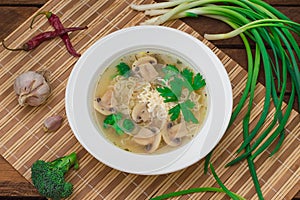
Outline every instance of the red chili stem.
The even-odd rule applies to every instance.
[[[6,46],[3,40],[2,43],[2,44],[5,49],[13,51],[21,51],[19,50],[29,51],[37,47],[42,43],[47,40],[49,40],[55,38],[55,37],[63,35],[69,32],[75,31],[82,30],[87,28],[87,26],[83,27],[76,27],[64,28],[63,30],[51,31],[44,32],[37,35],[27,42],[20,48],[13,49]]]

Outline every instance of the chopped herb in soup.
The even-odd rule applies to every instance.
[[[105,137],[117,146],[127,151],[138,153],[161,153],[170,151],[189,142],[199,131],[203,123],[206,116],[207,104],[207,98],[205,86],[205,81],[201,74],[194,71],[188,63],[174,55],[161,51],[149,51],[145,52],[133,52],[118,59],[108,66],[99,79],[95,92],[93,103],[96,115],[96,119]]]

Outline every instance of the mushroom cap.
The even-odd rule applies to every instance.
[[[135,67],[134,71],[135,73],[139,73],[142,78],[147,81],[151,81],[155,79],[159,74],[158,73],[152,64],[148,63],[145,63],[140,65],[136,67]]]
[[[180,123],[170,127],[169,128],[167,124],[165,127],[162,131],[162,136],[164,141],[170,146],[178,146],[181,144],[182,140],[183,137],[187,136],[188,132],[185,122],[182,122]]]
[[[159,147],[161,140],[161,133],[158,129],[154,128],[141,128],[141,129],[138,133],[138,134],[133,137],[133,141],[136,142],[136,143],[144,146],[147,153],[151,153],[155,151]]]
[[[133,107],[131,115],[133,121],[135,121],[137,123],[144,123],[142,122],[146,123],[150,121],[151,120],[151,116],[147,108],[147,104],[145,103],[138,103]]]
[[[132,64],[132,71],[135,73],[140,75],[143,79],[147,81],[151,81],[157,77],[158,75],[158,73],[155,68],[154,65],[157,65],[157,59],[151,56],[144,56],[139,58]]]
[[[137,59],[137,60],[133,62],[132,67],[133,71],[134,69],[134,68],[141,65],[142,64],[149,63],[153,65],[156,65],[157,63],[157,62],[156,58],[155,58],[151,56],[144,56]]]
[[[108,115],[112,114],[116,112],[116,100],[114,96],[113,90],[111,89],[107,91],[106,91],[104,95],[100,98],[100,97],[95,98],[93,104],[94,108],[99,112],[104,115]]]

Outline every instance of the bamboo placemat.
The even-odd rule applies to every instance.
[[[203,160],[185,169],[170,174],[155,176],[144,176],[125,173],[110,168],[93,158],[79,143],[74,136],[66,120],[61,128],[56,133],[44,133],[41,126],[46,117],[56,114],[65,114],[64,95],[68,77],[77,59],[68,54],[60,38],[44,43],[44,44],[30,52],[11,52],[1,48],[0,53],[0,101],[0,153],[7,161],[27,179],[30,180],[30,168],[33,162],[38,159],[51,160],[75,151],[79,154],[80,169],[67,174],[67,180],[74,184],[74,192],[70,199],[131,199],[148,199],[153,196],[169,192],[196,187],[218,186],[211,174],[203,175]],[[71,34],[71,40],[77,50],[82,53],[95,42],[103,36],[122,28],[137,25],[145,19],[144,15],[131,10],[129,6],[132,1],[90,0],[66,0],[62,1],[54,0],[49,2],[39,10],[49,10],[60,16],[63,23],[66,27],[87,25],[89,29]],[[265,199],[291,199],[300,188],[299,182],[300,172],[299,166],[300,142],[300,117],[297,112],[293,111],[286,127],[286,138],[280,151],[273,157],[268,156],[271,150],[264,153],[256,159],[255,164],[262,189]],[[242,140],[242,130],[241,117],[246,111],[245,107],[240,116],[231,127],[216,148],[212,160],[215,170],[225,185],[231,190],[243,196],[247,199],[256,199],[257,196],[245,161],[230,168],[224,168],[225,164],[236,157],[235,152]],[[53,89],[52,93],[46,104],[36,108],[19,106],[13,88],[13,83],[18,74],[30,70],[46,70],[52,71],[51,82]],[[185,31],[200,39],[214,51],[224,64],[232,83],[235,105],[238,101],[245,85],[247,73],[243,68],[181,21],[176,21],[165,25]],[[13,47],[17,47],[24,43],[39,32],[52,29],[45,18],[40,16],[36,22],[33,29],[29,30],[30,18],[6,39],[6,43]],[[264,87],[258,83],[251,122],[255,123],[263,105],[264,93]],[[224,194],[208,193],[199,193],[181,197],[179,199],[228,199]],[[136,3],[148,3],[152,1],[134,1]],[[272,117],[268,116],[267,124],[271,122]],[[270,113],[274,113],[273,107]]]

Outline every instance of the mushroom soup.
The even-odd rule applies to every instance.
[[[147,51],[143,52],[139,51],[123,56],[115,61],[102,73],[96,86],[93,103],[97,124],[107,139],[124,150],[136,153],[161,153],[170,151],[189,142],[199,131],[206,117],[207,105],[207,98],[205,86],[205,81],[200,73],[196,73],[187,62],[169,53],[162,51]]]

